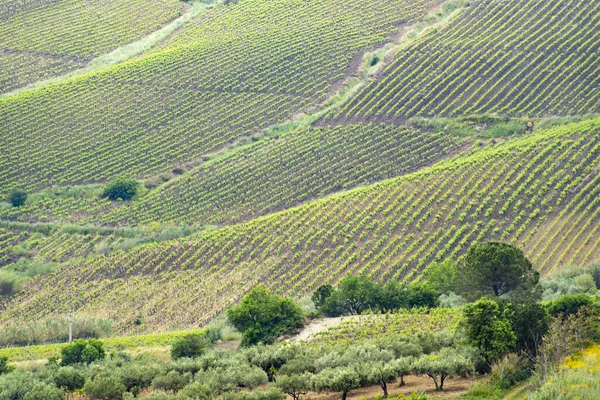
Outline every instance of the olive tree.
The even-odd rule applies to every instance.
[[[438,355],[424,355],[414,361],[412,365],[413,372],[417,375],[427,375],[433,380],[437,391],[442,391],[446,379],[450,377],[459,376],[465,376],[473,367],[473,362],[461,354],[458,350],[450,348],[445,348],[440,351]]]
[[[276,383],[276,386],[295,400],[299,400],[301,395],[306,395],[313,385],[313,374],[307,373],[301,373],[303,374],[283,375],[278,376]]]
[[[328,368],[323,370],[314,376],[314,389],[319,392],[326,391],[342,392],[342,400],[346,400],[348,393],[353,389],[360,387],[360,378],[354,367],[340,367],[336,368]]]

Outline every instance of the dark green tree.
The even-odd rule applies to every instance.
[[[251,345],[261,343],[271,343],[280,336],[286,334],[291,334],[303,326],[304,318],[302,314],[302,310],[290,299],[280,297],[276,295],[272,294],[261,285],[259,285],[243,298],[239,305],[232,307],[227,310],[227,317],[234,327],[236,327],[243,334],[242,345]]]
[[[511,325],[516,337],[516,350],[534,356],[536,355],[539,347],[542,343],[543,336],[547,333],[549,326],[549,315],[545,308],[540,304],[532,299],[526,299],[525,301],[515,302],[510,302],[505,306],[504,313]]]
[[[126,201],[132,199],[136,195],[138,187],[138,183],[135,179],[120,177],[116,177],[115,179],[107,184],[103,193],[104,196],[112,200],[121,200]]]
[[[315,292],[313,294],[311,298],[316,307],[318,308],[323,306],[328,298],[330,297],[334,290],[333,286],[326,284],[328,285],[323,285],[319,286]]]
[[[471,247],[461,263],[457,267],[457,281],[466,297],[474,300],[482,296],[502,296],[516,289],[528,289],[534,287],[539,280],[539,273],[534,271],[531,263],[520,249],[508,244],[499,242],[478,243]]]
[[[79,371],[72,367],[60,367],[55,373],[53,377],[53,381],[57,387],[67,391],[72,392],[83,387],[85,383],[85,376]]]
[[[27,192],[22,189],[13,189],[9,194],[8,200],[9,200],[13,207],[19,207],[25,204],[26,201],[28,196]]]
[[[0,357],[0,375],[3,374],[8,373],[14,370],[14,367],[8,365],[8,357],[4,356]]]
[[[64,366],[81,363],[86,363],[88,364],[98,360],[101,360],[105,358],[105,351],[102,342],[95,339],[86,340],[78,339],[61,349],[61,365]]]
[[[337,288],[329,297],[325,303],[321,308],[320,311],[329,316],[337,316],[347,314],[351,314],[355,315],[360,314],[364,311],[373,307],[378,297],[379,287],[370,278],[365,275],[356,276],[348,275],[340,281]]]
[[[176,359],[186,357],[190,358],[202,356],[211,343],[202,333],[191,333],[176,339],[173,343],[171,349],[171,358]]]
[[[473,346],[478,347],[483,358],[489,366],[515,347],[517,339],[509,321],[501,311],[497,303],[484,297],[475,303],[466,305],[464,309],[464,327],[467,337]]]
[[[84,386],[84,391],[91,399],[104,400],[120,400],[126,388],[125,387],[116,376],[97,376],[92,380],[88,380]]]

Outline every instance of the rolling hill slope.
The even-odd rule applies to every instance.
[[[448,116],[488,113],[500,113],[514,116],[569,115],[600,112],[600,69],[597,62],[600,43],[600,7],[598,2],[581,0],[556,1],[538,0],[492,0],[473,2],[445,27],[431,31],[423,38],[397,52],[393,62],[342,109],[331,116],[341,121],[358,121],[369,120],[402,121],[409,117]]]
[[[120,204],[96,197],[64,197],[37,201],[18,208],[10,208],[0,211],[0,219],[13,221],[71,223],[105,225],[137,225],[157,222],[193,225],[224,224],[241,221],[289,208],[304,202],[364,184],[368,184],[411,172],[440,160],[464,147],[469,147],[471,141],[444,134],[384,125],[355,125],[342,127],[325,127],[284,134],[269,140],[262,140],[243,149],[201,164],[184,175],[152,190],[137,200]]]
[[[164,46],[143,57],[78,78],[0,99],[0,164],[13,166],[0,171],[0,189],[4,194],[17,185],[33,192],[51,185],[68,185],[98,182],[122,173],[138,177],[150,176],[219,149],[233,141],[290,118],[298,111],[325,98],[345,74],[352,59],[364,49],[387,40],[403,25],[418,20],[437,2],[433,0],[398,0],[388,1],[328,0],[319,2],[291,0],[255,0],[212,9],[204,13]]]
[[[280,293],[298,295],[309,292],[324,282],[334,283],[347,273],[366,273],[382,280],[414,281],[429,262],[458,258],[474,241],[501,240],[514,243],[523,248],[539,270],[547,271],[563,263],[583,263],[600,256],[600,206],[600,118],[546,130],[534,135],[487,147],[472,154],[461,155],[414,173],[317,201],[241,224],[199,234],[196,238],[138,247],[128,252],[119,252],[82,264],[61,264],[53,273],[28,282],[14,298],[2,301],[1,324],[42,319],[75,308],[80,315],[91,314],[115,319],[118,333],[139,332],[201,325],[236,301],[259,282]],[[144,322],[138,326],[132,322],[141,315]]]
[[[80,0],[0,0],[0,93],[7,92],[18,87],[46,78],[59,75],[68,71],[85,66],[91,59],[140,38],[180,15],[183,5],[176,0]]]

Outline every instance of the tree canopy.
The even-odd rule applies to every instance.
[[[239,305],[233,307],[227,310],[227,318],[243,335],[242,345],[251,345],[261,343],[271,343],[280,336],[286,334],[291,334],[303,326],[303,319],[302,310],[290,299],[280,297],[276,295],[272,294],[261,285],[259,285],[243,298]]]
[[[509,244],[498,242],[477,243],[471,247],[461,263],[457,267],[457,275],[461,290],[467,298],[476,299],[482,296],[502,296],[517,289],[528,289],[536,285],[539,279],[539,273],[533,270],[533,266],[520,249]]]

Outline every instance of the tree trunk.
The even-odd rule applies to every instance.
[[[448,375],[442,375],[441,378],[441,382],[439,388],[440,391],[444,390],[443,389],[444,382],[447,376]]]
[[[343,391],[342,396],[342,400],[346,400],[347,398],[348,391],[347,393],[347,391]]]
[[[399,387],[404,387],[406,385],[404,381],[404,375],[400,375],[400,383]]]
[[[498,296],[499,296],[499,290],[497,285],[493,285],[493,288],[492,286],[495,295]]]
[[[387,384],[385,381],[381,381],[381,387],[384,393],[384,396],[382,397],[386,398],[388,397],[388,393]]]
[[[436,391],[440,391],[441,390],[437,379],[435,375],[431,374],[428,374],[428,375],[434,382],[436,389]]]

